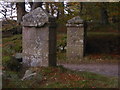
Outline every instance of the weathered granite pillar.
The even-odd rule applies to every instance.
[[[23,50],[23,65],[29,67],[46,66],[56,66],[56,33],[55,26],[56,28],[55,18],[51,16],[41,8],[40,7],[32,11],[24,16],[23,17],[23,23],[22,21],[23,29],[23,36],[22,34],[23,38],[22,42]]]
[[[74,59],[78,60],[82,59],[84,55],[84,49],[85,39],[84,41],[85,37],[84,22],[79,16],[77,16],[69,20],[68,21],[66,25],[67,27],[67,59],[70,60],[76,60]]]

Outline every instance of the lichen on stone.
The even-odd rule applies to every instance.
[[[51,16],[41,8],[39,7],[29,13],[23,16],[23,20],[22,25],[25,26],[29,26],[40,27],[49,22],[49,18],[54,18]]]
[[[79,16],[75,16],[77,17],[74,17],[71,19],[67,21],[67,23],[72,24],[78,24],[83,23],[83,21]]]

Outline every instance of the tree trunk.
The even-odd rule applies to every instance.
[[[20,3],[16,3],[17,11],[17,20],[18,24],[20,24],[22,20],[22,18],[25,14],[26,13],[25,8],[25,2],[18,2]]]
[[[54,11],[53,8],[52,3],[48,4],[50,5],[50,9],[52,17],[54,15]]]
[[[45,4],[45,8],[48,13],[49,13],[49,3],[47,1]]]
[[[22,33],[21,24],[22,18],[25,14],[26,13],[25,8],[25,2],[18,2],[17,4],[16,2],[17,12],[17,22],[19,26],[17,29],[17,32],[15,33]]]
[[[32,10],[36,9],[38,7],[42,7],[42,2],[34,2],[31,9]]]
[[[57,9],[57,19],[59,19],[59,9]]]
[[[100,9],[101,19],[101,24],[105,24],[104,25],[109,23],[108,18],[108,14],[107,10],[103,5]]]
[[[32,9],[33,2],[29,2],[31,9]]]
[[[64,2],[59,3],[61,4],[61,7],[59,7],[59,17],[64,17]]]
[[[81,17],[82,13],[83,7],[83,2],[80,2],[79,5],[80,6],[79,9],[79,14]]]

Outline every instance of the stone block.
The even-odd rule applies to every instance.
[[[23,45],[22,45],[23,47],[23,64],[28,67],[46,66],[56,66],[56,38],[55,19],[52,17],[42,9],[40,7],[36,9],[29,13],[24,16],[23,15],[23,20],[22,25],[23,23],[23,43],[22,41]]]
[[[76,60],[83,59],[84,54],[85,38],[84,40],[85,36],[84,38],[85,34],[84,25],[84,21],[78,16],[75,17],[69,20],[68,21],[66,25],[67,27],[67,58],[68,60],[73,59],[71,60],[78,59]]]

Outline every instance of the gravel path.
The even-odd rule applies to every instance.
[[[83,71],[94,72],[95,73],[104,75],[109,76],[113,76],[118,77],[118,64],[82,64],[78,65],[72,64],[60,64],[62,65],[66,68],[73,70],[79,71]]]

